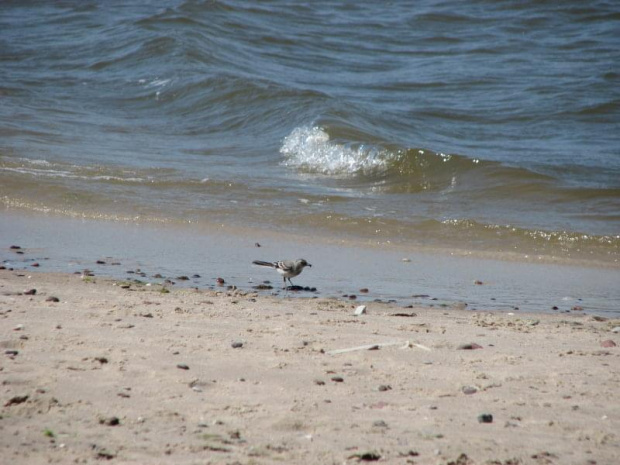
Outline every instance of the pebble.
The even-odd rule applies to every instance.
[[[16,331],[20,331],[24,329],[24,325],[23,324],[19,324],[15,326],[13,330]]]
[[[378,391],[383,392],[390,390],[392,390],[392,387],[389,385],[379,385],[377,389]]]
[[[315,379],[314,382],[314,384],[322,386],[323,385],[325,385],[325,381],[324,381],[320,379]]]
[[[611,328],[611,332],[616,333],[620,333],[620,326],[616,326],[618,327],[614,327],[612,330]]]
[[[484,348],[476,343],[469,343],[467,344],[462,344],[457,347],[457,350],[470,350],[480,349]]]
[[[12,349],[9,349],[5,351],[5,354],[9,356],[13,356],[13,357],[18,355],[20,351]]]
[[[358,291],[361,293],[369,293],[369,289],[367,288],[363,288]]]
[[[605,340],[600,343],[601,347],[608,348],[612,347],[616,347],[617,344],[612,340]]]
[[[344,382],[344,378],[340,376],[335,376],[330,379],[333,381],[339,383]]]
[[[462,392],[467,395],[469,395],[477,393],[478,389],[476,387],[472,386],[463,386],[462,388]]]
[[[361,305],[357,307],[354,313],[355,316],[359,316],[365,314],[366,314],[366,308],[368,308],[364,305]]]
[[[176,365],[177,367],[177,368],[185,370],[189,370],[189,366],[187,364],[181,363]]]
[[[99,423],[108,426],[116,426],[120,425],[120,421],[118,417],[114,416],[107,418],[101,418],[99,419]]]
[[[56,303],[60,301],[59,298],[53,296],[49,296],[51,297],[46,298],[46,302],[56,302]]]
[[[22,293],[25,295],[35,295],[37,291],[35,290],[37,289],[28,289],[30,290],[26,290]]]
[[[373,422],[373,427],[386,428],[388,427],[387,423],[383,420],[378,420]]]
[[[478,421],[481,423],[492,423],[493,421],[493,415],[491,414],[480,414],[478,417]]]
[[[217,285],[222,286],[225,284],[225,280],[223,278],[219,277],[216,280]]]
[[[244,344],[242,341],[235,341],[231,343],[231,347],[234,348],[242,348]]]
[[[5,402],[4,406],[6,407],[14,405],[18,405],[27,401],[29,397],[29,395],[25,395],[21,396],[18,395],[13,397],[6,402]]]

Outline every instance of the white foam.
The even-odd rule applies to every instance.
[[[306,127],[295,128],[283,141],[280,152],[286,158],[283,165],[309,172],[330,175],[351,176],[349,175],[374,173],[385,170],[390,155],[387,151],[362,145],[353,147],[331,141],[328,133],[320,127]]]

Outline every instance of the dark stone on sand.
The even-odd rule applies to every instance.
[[[363,288],[358,291],[361,293],[368,293],[369,291],[369,289],[367,288]]]
[[[467,344],[462,344],[457,347],[457,350],[470,350],[480,349],[484,348],[476,343],[469,343]]]
[[[120,425],[120,420],[117,416],[114,416],[106,418],[101,418],[99,419],[99,423],[107,426],[116,426]]]
[[[560,309],[556,306],[554,306],[553,305],[552,310],[556,311]]]
[[[353,294],[351,295],[350,295],[347,297],[351,300],[353,300],[357,299],[357,296]]]
[[[255,247],[261,247],[261,244],[257,242],[255,243]]]
[[[220,286],[224,285],[225,284],[225,280],[223,278],[219,277],[216,279],[216,283]]]
[[[21,250],[21,246],[13,245],[11,245],[10,248],[12,250]]]
[[[31,264],[31,267],[40,267],[40,264],[38,262],[34,262],[36,263]]]
[[[416,317],[417,315],[417,314],[413,312],[411,313],[395,313],[390,316],[401,317]]]
[[[481,423],[492,423],[493,421],[493,416],[492,414],[484,413],[485,414],[480,414],[478,417],[478,421]]]
[[[348,459],[356,459],[361,462],[362,461],[377,461],[381,459],[381,455],[376,452],[362,452],[364,453],[354,454],[348,457]]]
[[[202,277],[198,274],[196,274],[192,275],[193,280],[194,279],[198,279]]]
[[[320,379],[315,379],[314,382],[314,384],[319,385],[321,386],[326,384],[325,381],[324,381]]]
[[[106,263],[106,262],[102,260],[98,260],[97,259],[96,264],[101,265],[107,264]]]
[[[571,310],[576,311],[582,311],[584,310],[582,306],[573,306],[571,309]]]
[[[612,340],[605,340],[600,343],[601,347],[608,348],[612,347],[616,347],[618,345]]]
[[[163,277],[160,273],[156,273],[158,274],[153,275],[153,278],[158,279],[163,279]]]
[[[330,379],[333,381],[339,383],[344,382],[344,378],[340,376],[335,376]]]
[[[378,391],[383,392],[390,390],[392,390],[392,387],[389,385],[379,385],[377,389]]]
[[[482,285],[485,283],[481,282],[483,281],[478,280],[474,281],[474,284],[477,285]]]
[[[242,348],[244,344],[243,343],[242,341],[235,341],[231,343],[231,347],[234,348]]]
[[[383,420],[377,420],[373,422],[373,427],[385,428],[389,428],[388,427],[387,423]]]
[[[59,298],[53,296],[49,296],[51,297],[46,298],[46,302],[56,302],[56,303],[60,301]]]
[[[149,318],[153,318],[153,314],[151,313],[146,313],[144,314],[140,314],[141,317]]]
[[[24,291],[23,294],[26,295],[35,295],[37,291],[35,290],[37,289],[31,289]]]
[[[18,405],[27,401],[29,397],[29,395],[25,395],[19,396],[19,395],[11,398],[6,402],[5,402],[4,406],[7,407],[14,405]]]
[[[181,281],[185,281],[189,280],[189,277],[184,275],[180,276],[179,275],[176,279]]]
[[[95,357],[95,360],[102,364],[106,364],[108,363],[108,359],[105,357]]]
[[[20,353],[19,352],[18,350],[10,349],[5,351],[5,354],[9,356],[16,356]]]
[[[187,364],[181,363],[176,365],[177,368],[185,370],[189,370],[189,366]]]

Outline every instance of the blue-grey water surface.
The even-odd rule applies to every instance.
[[[83,218],[178,224],[199,230],[202,224],[223,224],[329,237],[350,237],[371,242],[545,257],[618,265],[620,254],[620,3],[612,1],[481,1],[361,2],[335,1],[208,1],[170,0],[154,2],[76,1],[8,1],[0,3],[0,198],[4,208]]]

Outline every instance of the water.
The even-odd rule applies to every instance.
[[[612,1],[576,2],[381,2],[203,1],[173,0],[156,2],[1,2],[0,7],[0,202],[6,210],[22,210],[64,217],[175,225],[193,231],[219,224],[302,235],[352,239],[369,244],[384,244],[533,260],[570,262],[617,267],[620,261],[620,4]]]

